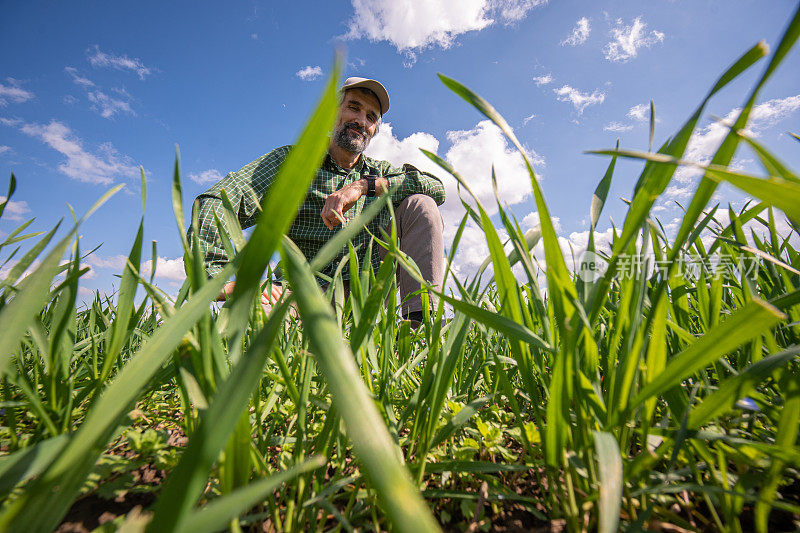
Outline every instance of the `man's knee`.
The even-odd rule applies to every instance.
[[[434,199],[429,196],[422,194],[414,194],[404,199],[398,207],[398,213],[402,212],[401,216],[405,226],[406,223],[415,224],[421,224],[430,227],[431,230],[440,234],[443,230],[443,222],[441,214]]]

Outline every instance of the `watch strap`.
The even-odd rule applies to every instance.
[[[367,192],[366,197],[376,197],[376,192],[375,183],[377,178],[374,176],[363,176],[367,181]]]

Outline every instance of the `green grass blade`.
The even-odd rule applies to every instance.
[[[788,52],[794,45],[800,35],[800,6],[799,6],[783,35],[771,60],[758,82],[752,90],[731,130],[728,134],[711,160],[711,164],[725,166],[729,165],[736,151],[739,139],[734,132],[743,129],[746,125],[761,88],[765,85],[771,75],[781,63]],[[713,196],[717,185],[705,176],[700,183],[684,217],[675,240],[675,250],[679,249],[690,232],[691,228]],[[766,44],[760,43],[764,53],[766,55]],[[677,255],[673,255],[670,259],[674,259]]]
[[[440,427],[434,435],[429,447],[431,450],[452,436],[459,428],[465,424],[482,408],[492,399],[493,396],[485,396],[472,401],[460,409],[457,414],[450,419],[444,426]],[[428,468],[429,472],[434,471]]]
[[[503,117],[485,100],[460,83],[439,73],[440,80],[450,89],[472,105],[483,114],[497,125],[512,142],[521,154],[526,165],[530,178],[538,212],[539,212],[547,264],[548,280],[551,276],[558,282],[554,283],[549,281],[550,288],[554,295],[568,289],[574,297],[575,290],[558,243],[557,236],[537,178],[528,159],[526,152]]]
[[[412,483],[408,472],[400,460],[400,451],[390,435],[365,386],[362,381],[352,353],[344,343],[333,311],[316,284],[311,269],[296,246],[287,239],[282,246],[282,260],[296,297],[305,331],[309,339],[311,352],[316,356],[333,396],[333,402],[344,421],[348,435],[353,443],[355,454],[377,492],[382,505],[395,529],[412,533],[431,531],[440,531],[418,490]]]
[[[758,198],[780,209],[790,217],[800,221],[800,184],[777,177],[771,177],[764,179],[720,167],[713,167],[709,166],[706,175],[717,182],[725,181]]]
[[[45,469],[62,450],[68,439],[67,434],[61,434],[20,450],[0,459],[0,493],[5,493],[11,490],[15,485],[39,474]]]
[[[798,427],[800,427],[800,379],[796,372],[786,372],[781,384],[785,397],[785,402],[782,409],[775,438],[775,446],[790,451],[795,451],[798,439]],[[781,480],[781,473],[784,467],[783,461],[773,458],[757,503],[755,510],[756,528],[759,533],[768,533],[768,516]]]
[[[592,198],[590,210],[590,222],[592,231],[596,226],[606,201],[616,163],[616,157],[612,157],[611,161],[604,175],[595,190]],[[619,140],[615,148],[619,149]]]
[[[5,279],[1,282],[3,286],[12,286],[30,266],[33,262],[41,253],[50,242],[60,226],[60,222],[43,237],[27,252],[23,256],[11,269]],[[3,300],[7,299],[8,293],[3,292]]]
[[[795,360],[800,352],[800,347],[796,346],[787,350],[764,358],[743,370],[737,375],[724,380],[716,391],[704,398],[702,402],[690,412],[687,424],[688,429],[698,429],[703,425],[709,422],[714,418],[733,408],[737,400],[746,396],[761,382],[769,377],[778,369]]]
[[[341,59],[338,55],[320,102],[295,145],[288,154],[268,192],[262,200],[262,212],[247,244],[241,252],[242,266],[237,272],[229,323],[235,330],[246,324],[253,300],[258,290],[258,282],[279,244],[281,237],[287,230],[294,219],[298,209],[301,204],[327,150],[329,143],[329,136],[338,108],[338,80],[341,67]]]
[[[612,434],[606,432],[594,431],[594,437],[595,447],[597,451],[597,460],[600,486],[598,503],[599,514],[598,533],[613,533],[618,531],[618,527],[622,500],[623,476],[622,462],[618,442]]]
[[[394,278],[395,269],[394,263],[388,255],[382,263],[376,276],[375,282],[371,287],[365,303],[361,311],[359,319],[354,331],[351,333],[350,342],[351,349],[355,354],[360,350],[364,341],[376,325],[375,321],[377,316],[390,288],[391,282]]]
[[[183,201],[180,164],[180,152],[177,143],[175,146],[175,160],[172,185],[172,200],[173,210],[184,252],[184,257],[188,258],[189,244],[186,237],[186,229],[184,221]]]
[[[24,289],[19,291],[11,302],[4,306],[0,312],[0,331],[4,332],[0,338],[0,377],[7,372],[9,362],[17,349],[22,337],[46,303],[49,297],[50,285],[59,267],[59,263],[76,232],[77,226],[50,251],[46,257],[33,273],[23,281]]]
[[[621,237],[615,244],[614,250],[615,254],[626,248],[628,244],[647,217],[656,199],[666,188],[676,169],[674,165],[656,166],[646,165],[639,182],[628,214],[625,220]],[[693,114],[669,143],[658,152],[678,158],[682,157],[688,144],[690,137],[708,102],[715,94],[767,53],[765,44],[759,43],[750,49],[725,72],[712,89],[706,96]]]
[[[770,304],[754,298],[750,303],[736,312],[724,322],[711,330],[669,361],[663,373],[642,388],[631,403],[633,407],[637,406],[649,397],[662,394],[683,380],[764,331],[787,317]]]
[[[759,158],[768,175],[780,177],[793,182],[800,183],[800,176],[791,170],[779,159],[760,143],[755,140],[741,131],[736,132],[753,150]]]
[[[437,296],[449,304],[455,309],[461,312],[480,323],[514,339],[528,343],[540,349],[552,352],[554,348],[525,326],[515,321],[463,300],[459,300],[440,292],[436,292]]]
[[[85,478],[89,473],[123,415],[151,378],[181,341],[184,335],[208,310],[209,303],[214,299],[234,269],[235,264],[230,264],[191,298],[150,337],[107,387],[87,414],[85,420],[53,463],[30,487],[24,495],[4,509],[0,517],[0,530],[32,531],[51,530],[56,527],[78,492]],[[48,513],[41,513],[42,508],[48,508]],[[56,485],[60,490],[54,492]]]
[[[654,101],[651,98],[650,105],[649,128],[649,151],[652,151],[654,136],[656,118],[655,115]]]
[[[34,222],[35,218],[32,218],[20,225],[11,232],[0,245],[0,249],[6,246],[44,234],[44,232],[42,231],[20,235],[20,233],[26,229],[30,224]]]
[[[183,523],[173,531],[181,533],[191,533],[214,532],[226,529],[234,518],[251,507],[269,497],[270,493],[286,482],[325,465],[325,459],[320,456],[315,456],[298,465],[256,481],[231,493],[214,500],[191,513]]]
[[[122,276],[114,322],[108,331],[106,349],[104,354],[103,365],[100,377],[100,383],[103,384],[109,377],[123,346],[127,339],[128,329],[134,305],[134,300],[138,284],[138,280],[133,269],[138,270],[140,266],[144,227],[144,219],[142,218],[135,240],[128,257]]]
[[[155,506],[153,519],[148,527],[148,531],[167,531],[179,529],[205,488],[210,470],[231,435],[248,403],[252,390],[261,378],[264,365],[271,350],[282,329],[283,318],[289,307],[288,299],[271,311],[269,320],[234,368],[227,379],[220,385],[209,407],[202,415],[198,426],[192,435],[178,465],[169,477]]]
[[[112,188],[101,196],[86,212],[83,216],[77,223],[79,225],[85,221],[96,211],[125,186],[123,183]]]
[[[5,199],[0,205],[0,218],[1,218],[6,206],[8,205],[16,189],[16,179],[14,174],[12,171],[10,178],[8,191]]]
[[[220,192],[220,194],[223,206],[223,223],[225,228],[237,250],[242,250],[246,245],[246,241],[240,224],[235,211],[226,192],[223,188]]]

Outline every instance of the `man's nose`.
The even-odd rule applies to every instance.
[[[358,125],[364,129],[366,129],[367,124],[366,113],[360,112],[356,114],[356,121]]]

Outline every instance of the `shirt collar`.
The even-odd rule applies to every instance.
[[[361,173],[365,170],[375,171],[375,167],[372,163],[373,160],[362,153],[357,162],[351,169],[345,169],[341,167],[334,161],[329,152],[327,152],[322,167],[335,172],[340,171],[346,173],[354,171]]]

